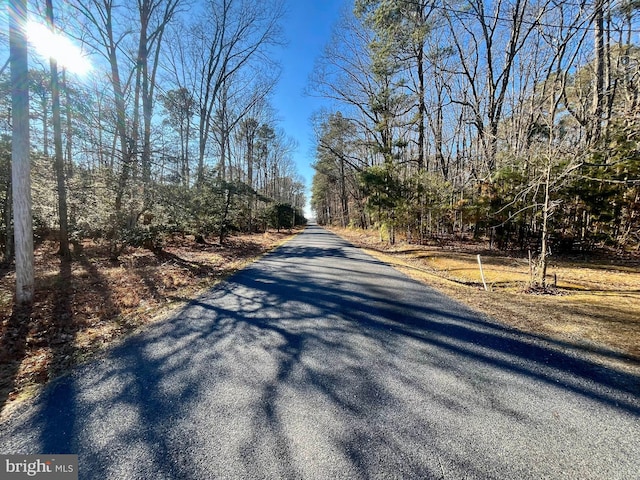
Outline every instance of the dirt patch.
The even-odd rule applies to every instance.
[[[115,263],[110,260],[107,245],[85,240],[79,253],[74,253],[72,261],[61,261],[54,242],[44,242],[35,250],[35,292],[33,306],[22,308],[14,308],[15,271],[11,269],[0,270],[0,419],[5,418],[23,399],[28,398],[41,386],[76,364],[89,358],[136,330],[166,317],[172,311],[242,267],[290,238],[292,234],[269,232],[262,234],[230,237],[223,246],[216,243],[198,244],[191,238],[174,238],[162,251],[154,252],[139,248],[128,248]]]

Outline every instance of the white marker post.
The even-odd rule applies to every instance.
[[[488,291],[483,271],[483,269],[480,254],[478,254],[477,257],[478,265],[479,263],[480,272],[484,288],[485,291]]]

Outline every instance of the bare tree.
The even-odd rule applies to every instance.
[[[375,39],[370,45],[378,62],[395,63],[398,70],[408,71],[413,85],[409,87],[415,100],[417,110],[415,124],[418,134],[416,142],[418,151],[416,161],[418,171],[422,171],[426,163],[425,152],[427,110],[425,101],[426,87],[426,55],[427,39],[435,23],[432,14],[436,11],[437,3],[429,0],[405,0],[390,2],[382,0],[356,0],[355,5],[355,13],[369,25],[375,33]]]
[[[164,107],[168,114],[170,124],[177,129],[180,141],[180,163],[178,167],[183,185],[187,188],[190,184],[190,152],[189,148],[190,144],[192,127],[192,120],[194,113],[194,101],[192,96],[188,89],[182,87],[175,90],[171,90],[167,92],[161,97]]]
[[[276,83],[277,79],[273,74],[263,73],[261,69],[251,69],[250,71],[235,75],[231,83],[224,86],[223,92],[219,97],[219,107],[216,113],[216,121],[214,125],[214,131],[220,159],[218,174],[222,178],[230,181],[241,178],[240,168],[234,168],[233,157],[234,149],[232,143],[233,133],[237,131],[241,123],[245,118],[260,115],[260,111],[268,108],[267,100]],[[235,164],[244,163],[245,158]]]
[[[267,60],[262,54],[269,46],[279,42],[279,21],[283,13],[283,6],[281,0],[271,0],[268,5],[255,3],[249,0],[211,0],[206,3],[204,16],[197,23],[189,28],[187,54],[190,58],[185,59],[189,64],[181,67],[192,69],[195,75],[193,82],[193,93],[197,104],[199,119],[199,146],[196,184],[201,184],[204,178],[205,159],[212,129],[215,119],[215,110],[219,103],[225,85],[229,85],[233,77],[252,62]]]
[[[122,208],[125,191],[136,157],[137,142],[138,132],[134,122],[132,129],[128,128],[125,94],[126,83],[123,84],[119,62],[119,55],[122,41],[129,35],[127,31],[120,32],[116,31],[115,11],[116,7],[114,0],[83,0],[76,3],[75,7],[87,22],[86,37],[92,44],[93,48],[103,56],[109,62],[111,87],[113,91],[115,108],[115,130],[118,141],[122,165],[116,190],[115,203],[116,216],[120,215]],[[118,228],[117,224],[120,220],[118,219],[113,228]],[[134,118],[138,114],[134,113]]]
[[[59,253],[63,259],[70,259],[68,228],[67,199],[67,194],[65,181],[64,162],[62,142],[62,129],[60,107],[60,93],[57,60],[51,56],[50,61],[50,80],[51,86],[54,139],[54,149],[55,153],[54,166],[57,182],[59,227],[59,237],[60,249]],[[55,32],[55,27],[52,0],[46,0],[46,14],[48,23],[51,30]]]
[[[456,73],[466,81],[465,95],[454,100],[469,108],[473,116],[473,123],[483,147],[485,167],[484,176],[490,176],[495,171],[499,124],[503,118],[503,110],[507,93],[511,84],[514,65],[519,54],[525,46],[530,35],[537,27],[539,19],[549,7],[549,0],[533,5],[525,1],[504,2],[500,1],[489,4],[480,0],[472,0],[468,2],[469,10],[452,8],[444,10],[450,29],[450,37],[459,59],[459,69]]]
[[[137,0],[140,29],[137,59],[136,66],[137,70],[136,79],[136,100],[140,94],[142,100],[143,126],[142,153],[141,157],[143,186],[145,187],[144,209],[149,208],[151,199],[150,195],[151,179],[151,137],[155,87],[163,36],[167,25],[174,17],[182,0]],[[134,121],[134,127],[138,124]]]
[[[601,135],[603,118],[605,103],[605,66],[608,56],[605,45],[605,30],[604,13],[606,0],[596,0],[594,6],[594,28],[595,60],[594,79],[595,87],[593,96],[590,126],[588,133],[588,142],[593,143],[598,141]]]
[[[380,114],[372,105],[372,100],[383,87],[373,73],[373,63],[369,47],[373,39],[373,33],[350,12],[345,12],[324,51],[317,61],[311,76],[308,89],[310,94],[326,98],[340,105],[342,115],[361,129],[362,136],[373,139],[381,147],[380,138],[374,127],[382,122]]]

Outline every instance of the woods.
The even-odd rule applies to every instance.
[[[7,32],[0,35],[0,45],[11,65],[0,73],[0,93],[2,160],[2,240],[5,264],[34,263],[23,250],[33,252],[33,248],[19,240],[13,249],[13,228],[18,238],[58,239],[61,256],[69,258],[71,244],[79,248],[84,238],[108,243],[114,260],[129,245],[160,249],[168,236],[192,235],[202,243],[209,237],[224,241],[229,232],[254,232],[283,226],[277,219],[282,208],[292,213],[287,217],[303,223],[304,186],[291,157],[295,144],[279,127],[269,100],[280,70],[272,51],[283,42],[279,26],[284,12],[281,0],[273,0],[259,5],[247,0],[212,0],[195,4],[178,0],[141,0],[130,4],[105,0],[53,1],[39,2],[10,2],[19,14],[11,14],[11,57]],[[36,31],[49,35],[42,41],[51,43],[63,35],[81,49],[80,58],[70,61],[40,50]],[[28,292],[34,282],[27,275],[17,290]],[[92,71],[79,73],[73,68],[89,59]],[[20,189],[33,193],[32,214],[26,200]],[[29,68],[27,72],[26,34],[29,42]]]
[[[398,236],[417,243],[449,236],[485,238],[493,248],[535,253],[537,282],[544,284],[548,252],[585,250],[604,245],[626,251],[640,247],[640,174],[638,147],[638,6],[636,1],[565,2],[560,0],[520,1],[423,1],[357,0],[343,17],[311,77],[309,92],[331,101],[331,107],[313,117],[317,143],[312,205],[320,223],[378,228],[381,238],[393,243]],[[20,107],[12,104],[19,97],[29,100],[30,171],[34,201],[30,215],[36,239],[58,237],[63,258],[85,237],[108,242],[114,260],[128,244],[160,248],[169,235],[193,235],[199,242],[212,235],[222,242],[231,231],[251,232],[302,220],[306,189],[291,157],[296,144],[278,127],[277,114],[269,102],[280,71],[272,50],[282,45],[281,23],[285,10],[282,0],[257,5],[247,0],[213,0],[192,4],[178,0],[143,0],[127,5],[107,0],[79,0],[71,2],[30,2],[29,19],[73,39],[94,66],[89,74],[75,74],[69,65],[31,48],[28,76],[29,96],[15,92],[18,67],[3,68],[0,83],[4,164],[2,238],[5,265],[18,256],[12,240],[21,210],[12,194],[8,152],[18,153],[15,136]],[[3,33],[2,41],[9,65],[9,37]]]
[[[335,31],[333,41],[317,63],[310,90],[333,101],[333,108],[316,117],[317,150],[311,202],[320,223],[379,229],[381,237],[393,244],[398,235],[417,244],[444,237],[486,238],[494,248],[535,253],[535,283],[544,286],[549,252],[586,250],[605,245],[621,250],[637,250],[640,245],[640,152],[638,145],[638,6],[637,2],[498,1],[414,1],[358,0]]]

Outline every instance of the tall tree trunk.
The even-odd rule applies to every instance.
[[[543,209],[541,240],[541,249],[538,263],[538,267],[536,283],[543,288],[546,288],[546,278],[548,263],[548,257],[549,223],[552,208],[550,196],[551,169],[552,165],[551,158],[549,158],[546,172]]]
[[[186,117],[185,138],[185,145],[184,149],[185,153],[183,161],[183,176],[185,180],[185,186],[190,187],[190,160],[189,147],[191,132],[191,117],[189,112]]]
[[[73,161],[72,152],[73,138],[72,115],[72,110],[70,92],[66,77],[66,70],[62,69],[62,83],[65,93],[66,115],[66,154],[67,174],[69,177],[73,176]]]
[[[34,284],[34,269],[32,211],[30,171],[29,106],[28,67],[27,41],[25,32],[27,11],[27,0],[10,0],[9,5],[12,108],[12,176],[16,278],[16,303],[21,304],[29,304],[33,302]]]
[[[418,91],[418,153],[418,171],[420,172],[424,169],[425,163],[425,118],[426,114],[425,97],[425,86],[424,63],[424,45],[420,44],[417,53],[418,73],[418,80],[419,84]]]
[[[204,181],[204,162],[206,147],[208,140],[208,131],[210,123],[206,118],[207,114],[207,109],[201,106],[200,111],[199,131],[198,154],[198,161],[196,175],[196,187],[200,189]]]
[[[9,177],[7,181],[4,211],[5,233],[6,239],[4,257],[3,263],[10,264],[14,258],[14,248],[12,220],[12,191],[11,172],[9,172]]]
[[[341,207],[341,211],[342,227],[345,228],[347,227],[349,219],[349,215],[348,198],[346,188],[345,169],[345,165],[344,156],[340,154],[340,185]]]
[[[60,108],[60,103],[59,82],[56,58],[50,57],[51,82],[53,123],[55,155],[54,168],[56,174],[58,198],[59,232],[60,254],[62,258],[67,259],[71,257],[69,248],[68,229],[67,198],[65,180],[63,151],[62,144],[62,130]],[[46,0],[46,9],[47,21],[51,30],[55,31],[55,26],[53,12],[52,0]]]
[[[594,30],[595,52],[595,89],[593,98],[592,117],[593,123],[589,131],[588,141],[592,144],[598,141],[601,135],[602,117],[604,112],[605,96],[604,88],[605,84],[605,60],[604,29],[604,6],[605,0],[596,0],[594,7],[594,22],[595,26]]]
[[[41,97],[42,120],[43,138],[43,154],[45,157],[49,157],[49,135],[48,112],[48,98],[45,90]],[[42,88],[46,88],[43,84]],[[43,77],[43,83],[45,82]]]
[[[142,97],[143,109],[143,139],[141,163],[142,163],[142,177],[144,188],[144,209],[150,208],[152,200],[151,181],[151,126],[153,110],[152,98],[149,91],[149,79],[145,68],[143,74],[143,93]]]
[[[108,37],[108,55],[111,71],[111,81],[114,94],[116,117],[116,135],[119,140],[121,152],[122,168],[119,178],[115,200],[115,205],[116,216],[119,217],[122,208],[122,204],[126,186],[128,182],[133,160],[135,154],[133,141],[128,138],[127,133],[125,101],[123,89],[121,81],[117,57],[117,46],[114,37],[111,6],[109,5],[106,14],[107,18],[106,23],[106,33]],[[114,227],[117,232],[119,220],[121,219],[117,218]]]
[[[254,165],[254,156],[255,136],[258,125],[257,121],[252,119],[248,119],[243,122],[243,127],[245,136],[246,144],[247,181],[249,188],[253,191],[254,177],[253,167]],[[248,229],[251,234],[253,231],[253,218],[254,204],[256,204],[254,209],[257,209],[257,199],[253,192],[250,194],[248,202]]]
[[[225,81],[221,87],[220,92],[220,104],[219,109],[216,113],[218,120],[220,156],[219,163],[218,178],[224,181],[228,180],[227,173],[227,137],[228,133],[227,124],[227,119],[228,87]]]
[[[142,23],[141,34],[141,44],[139,62],[142,80],[142,90],[141,94],[142,98],[143,127],[142,150],[141,160],[142,168],[142,179],[144,190],[144,209],[150,208],[151,204],[151,126],[153,107],[153,101],[150,90],[149,66],[147,38],[148,32],[148,25],[145,17],[141,16]],[[148,3],[144,1],[144,6]]]
[[[179,163],[176,164],[176,167],[180,173],[180,178],[184,186],[188,188],[188,182],[186,178],[186,171],[187,173],[186,164],[186,160],[185,139],[185,131],[184,120],[180,118],[179,127],[180,149],[180,158]]]
[[[438,104],[435,108],[433,124],[434,123],[433,131],[436,162],[442,173],[444,180],[448,182],[448,163],[445,158],[444,151],[444,111],[442,95],[443,87],[438,80],[437,92]]]
[[[425,93],[424,55],[424,42],[421,42],[417,53],[418,79],[418,145],[418,181],[421,185],[426,180],[421,174],[425,168],[425,130],[426,116]],[[417,224],[419,225],[420,233],[420,243],[422,243],[422,226],[424,219],[424,212],[422,207],[424,194],[424,188],[418,188],[418,196],[417,200],[419,205]]]

